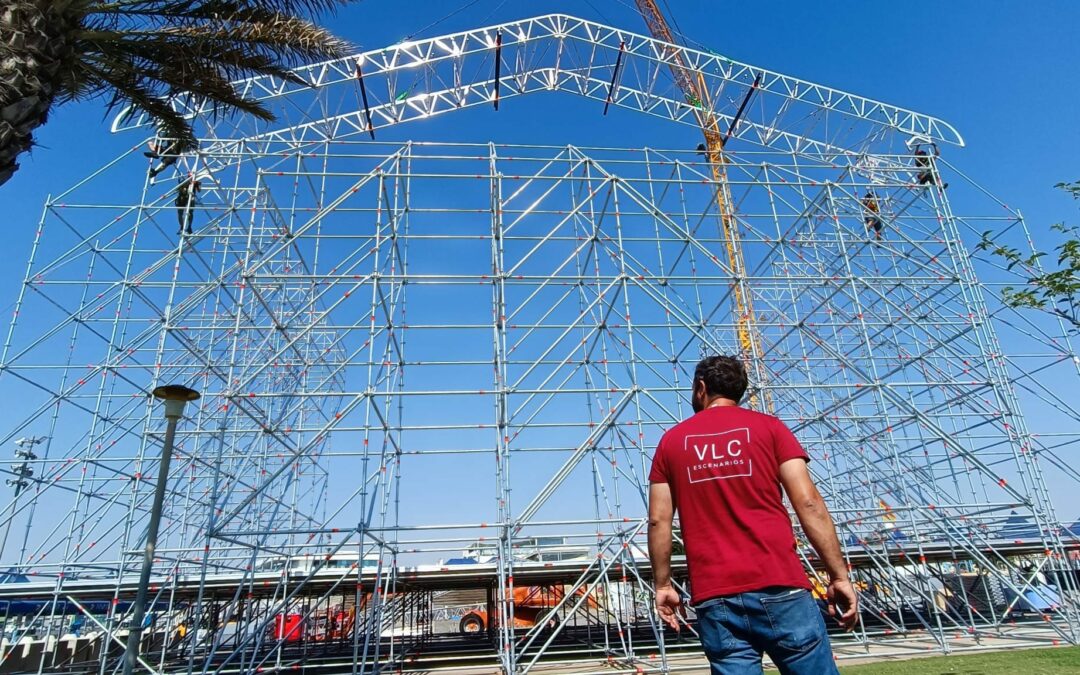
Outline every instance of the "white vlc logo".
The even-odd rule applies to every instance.
[[[744,452],[751,442],[749,429],[744,427],[720,432],[688,435],[684,437],[684,451],[692,451],[694,456],[686,455],[689,461],[686,469],[690,483],[696,483],[742,477],[752,476],[752,459]]]
[[[740,456],[743,450],[743,443],[741,439],[736,438],[728,441],[726,445],[726,457],[722,453],[717,451],[717,442],[705,443],[700,445],[696,443],[692,444],[699,461],[704,461],[708,453],[712,460],[720,460],[729,457],[736,457]]]

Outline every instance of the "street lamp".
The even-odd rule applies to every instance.
[[[200,398],[200,393],[182,385],[166,385],[153,389],[153,397],[165,402],[166,431],[148,528],[140,579],[129,632],[123,670],[124,675],[132,675],[138,662],[149,582],[155,551],[177,422],[182,416],[186,403]]]
[[[17,510],[17,504],[21,491],[30,485],[30,480],[34,474],[34,468],[29,464],[39,458],[33,451],[33,446],[45,441],[48,437],[24,437],[14,441],[17,448],[14,452],[20,463],[12,467],[12,472],[16,477],[5,481],[7,485],[14,487],[14,494],[12,506],[12,512],[6,524],[3,537],[0,541],[0,559],[2,557],[10,531],[11,525]]]

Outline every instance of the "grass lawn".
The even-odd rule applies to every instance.
[[[1052,675],[1080,673],[1080,647],[1041,649],[1022,649],[955,656],[932,657],[844,667],[840,668],[842,675],[1019,675]]]

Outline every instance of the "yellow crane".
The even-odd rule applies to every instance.
[[[696,118],[704,136],[704,150],[717,191],[717,207],[720,215],[722,238],[730,267],[737,280],[732,289],[734,299],[736,331],[742,356],[748,362],[762,357],[757,335],[753,328],[753,311],[752,300],[743,281],[746,271],[727,185],[724,146],[746,106],[750,96],[760,83],[760,75],[756,78],[726,134],[721,132],[717,117],[714,112],[710,94],[702,73],[687,66],[681,51],[673,49],[670,55],[670,68],[676,82],[688,102],[694,109]],[[653,38],[672,45],[678,44],[660,9],[654,0],[634,0]],[[765,396],[766,408],[771,412],[771,400]],[[752,394],[750,401],[754,405],[757,397]]]

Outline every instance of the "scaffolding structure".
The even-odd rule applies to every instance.
[[[995,294],[1014,272],[972,255],[972,243],[987,228],[1031,246],[1023,218],[939,157],[924,165],[913,144],[962,144],[953,127],[931,117],[581,19],[554,15],[399,45],[296,71],[309,85],[255,77],[242,87],[279,111],[282,124],[216,118],[180,99],[172,104],[198,121],[202,144],[154,181],[119,189],[108,177],[141,156],[139,145],[45,205],[0,361],[0,383],[9,402],[0,447],[20,446],[1,466],[13,491],[3,507],[0,670],[109,672],[120,658],[165,426],[149,391],[176,382],[203,392],[178,430],[156,563],[143,665],[154,672],[245,672],[315,666],[360,673],[470,665],[516,674],[584,660],[676,672],[694,643],[666,636],[652,613],[643,521],[650,456],[663,430],[690,414],[687,396],[694,365],[703,354],[739,352],[738,326],[750,325],[762,352],[752,363],[753,389],[799,437],[835,519],[865,607],[857,632],[834,642],[839,656],[1080,641],[1079,532],[1056,514],[1044,470],[1071,484],[1080,477],[1064,456],[1077,444],[1078,410],[1064,393],[1080,363],[1064,326],[1010,310]],[[378,140],[376,129],[537,91],[564,91],[692,126],[696,117],[667,71],[673,51],[710,86],[717,118],[731,124],[749,86],[756,96],[732,129],[723,186],[717,186],[706,158],[692,150]],[[728,195],[746,269],[733,271],[724,256],[718,187]],[[1054,434],[1031,433],[1020,403],[1037,402]],[[113,130],[147,130],[146,119],[124,113]],[[469,611],[483,619],[482,637],[461,634]],[[800,551],[812,576],[818,563],[800,534]],[[201,190],[180,200],[177,185],[196,178]],[[472,564],[454,564],[464,550],[476,554]]]

